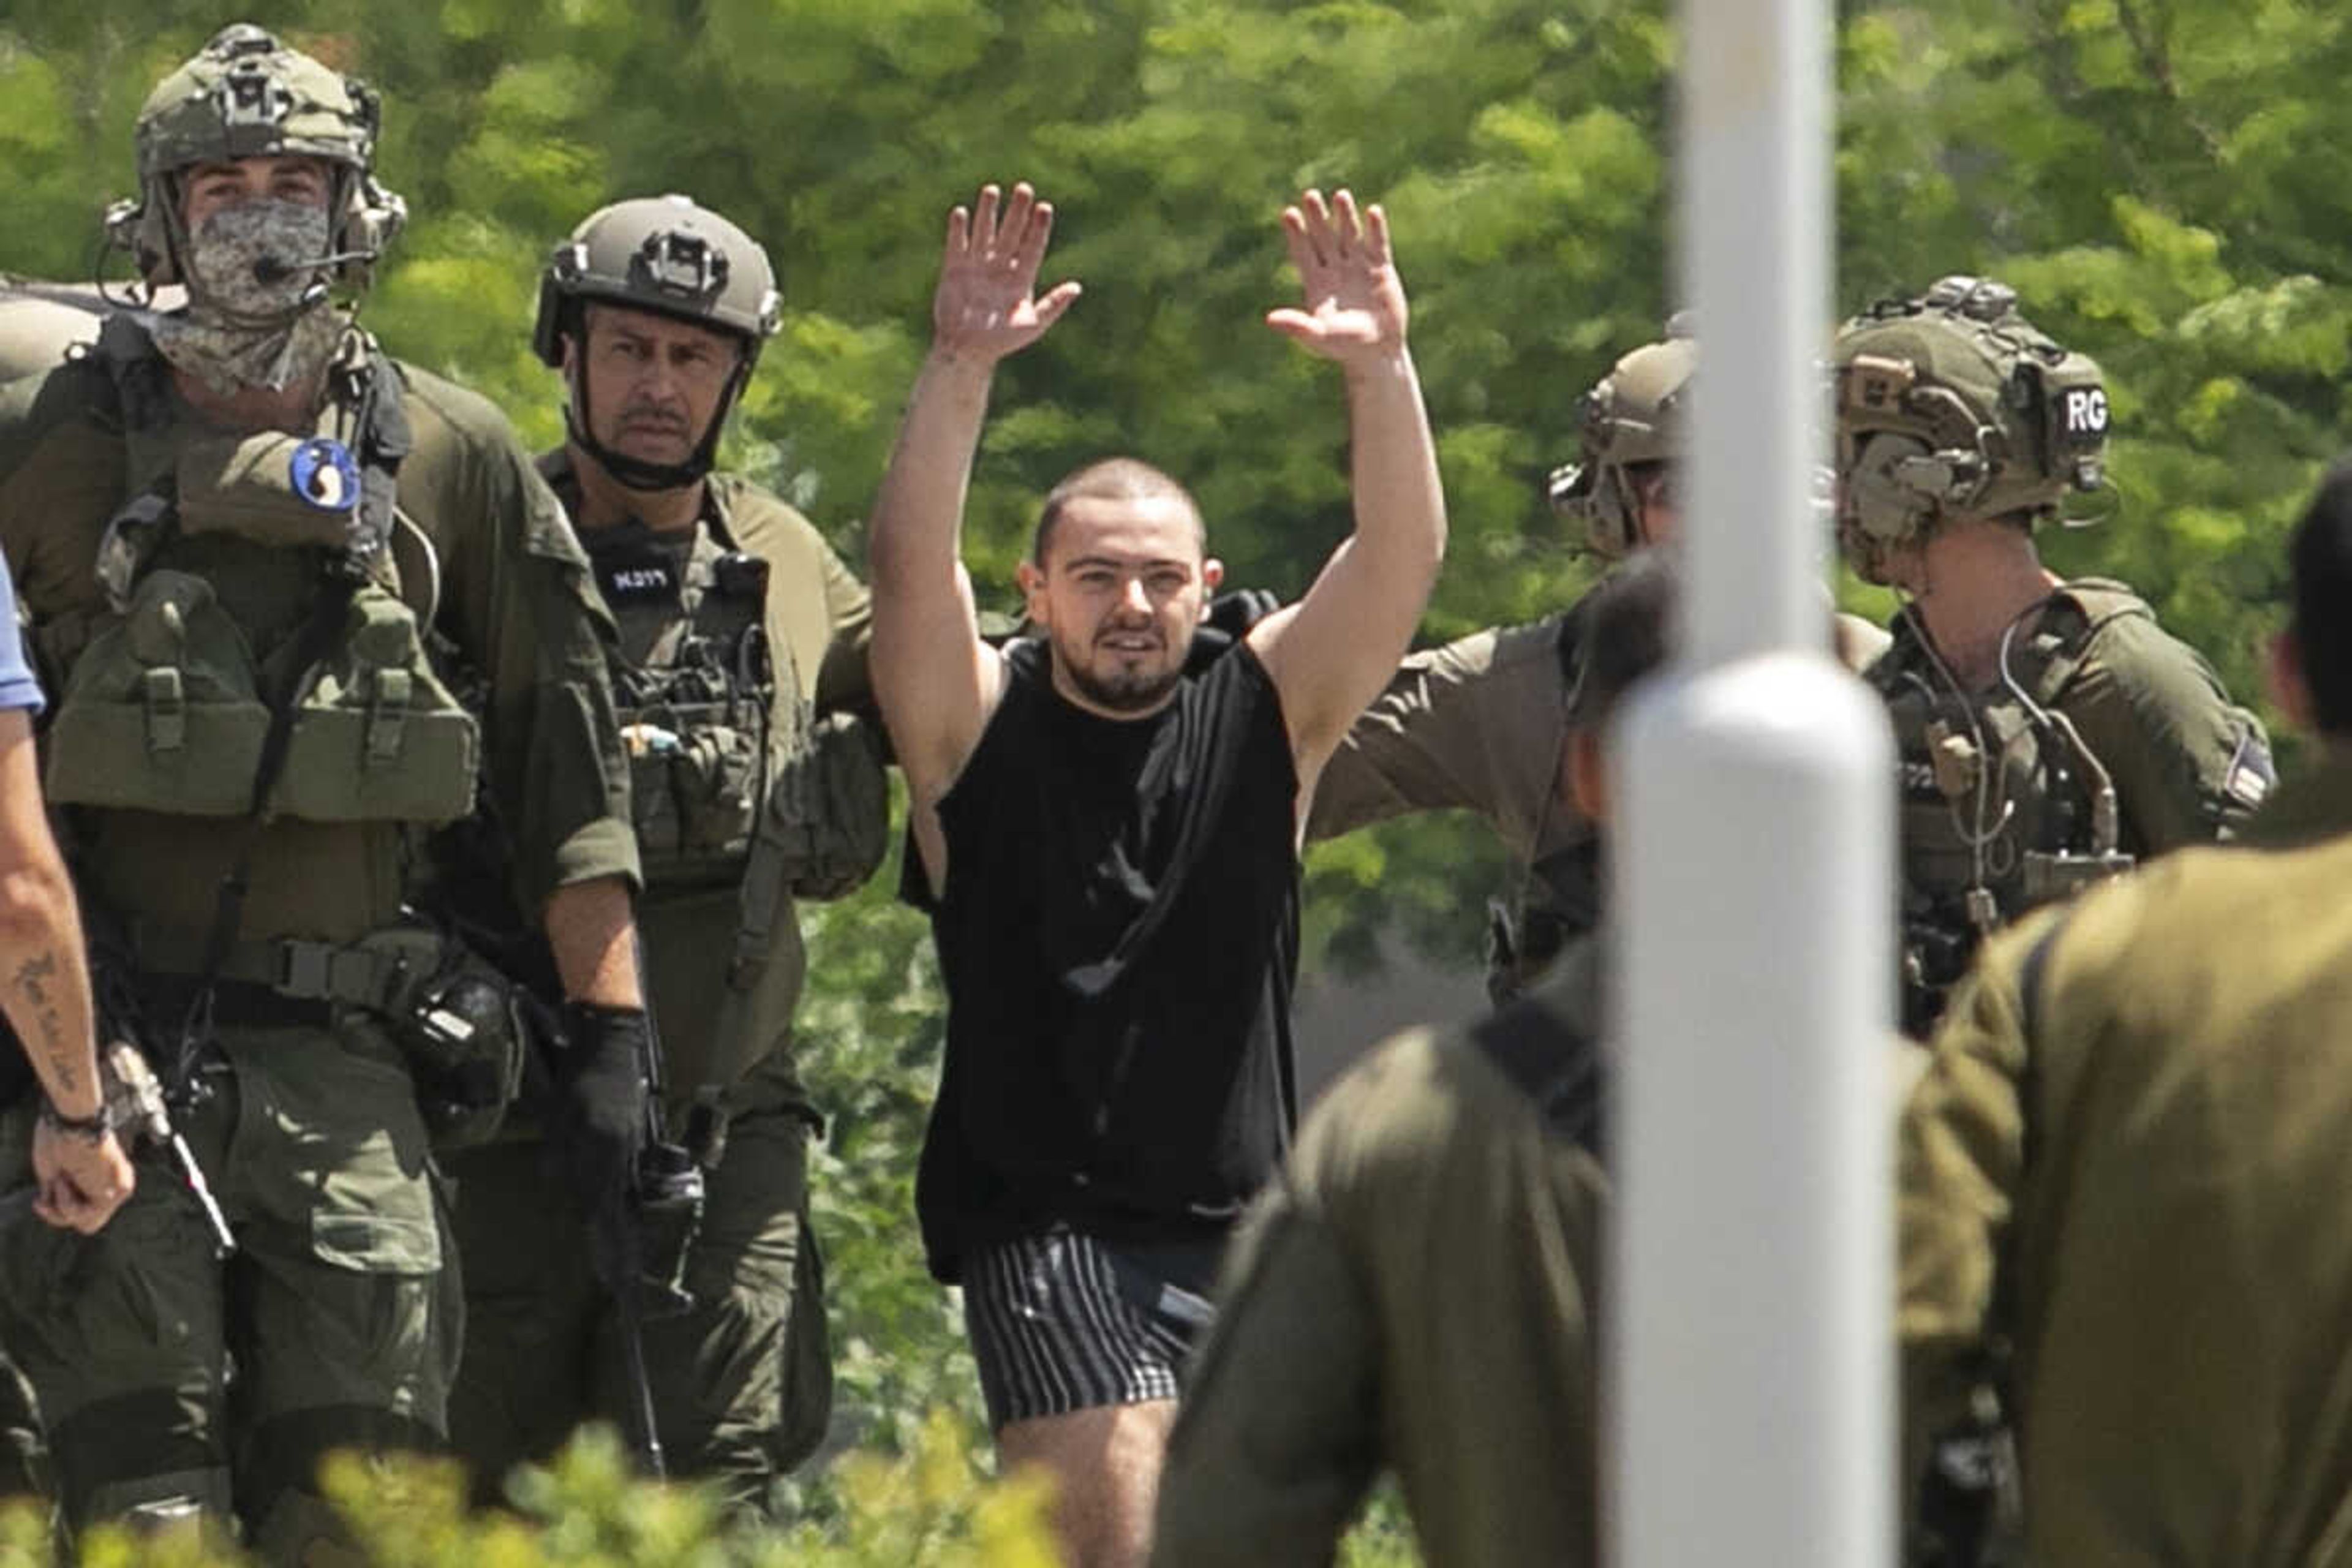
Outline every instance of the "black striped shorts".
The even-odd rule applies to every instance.
[[[964,1311],[991,1426],[1080,1410],[1178,1397],[1180,1370],[1213,1317],[1210,1302],[1194,1289],[1167,1279],[1144,1250],[1115,1247],[1087,1235],[1057,1231],[987,1248],[970,1259],[962,1284]]]

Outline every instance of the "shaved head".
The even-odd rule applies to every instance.
[[[1092,463],[1062,479],[1048,495],[1043,507],[1033,543],[1032,559],[1040,567],[1045,566],[1055,530],[1071,503],[1090,500],[1122,501],[1172,500],[1180,503],[1191,516],[1199,553],[1205,555],[1205,530],[1195,501],[1181,483],[1156,467],[1133,458],[1117,457]]]

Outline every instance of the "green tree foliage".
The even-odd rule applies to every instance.
[[[1653,335],[1670,303],[1672,28],[1660,0],[281,0],[263,19],[385,90],[384,174],[415,210],[366,317],[398,352],[485,390],[541,445],[561,434],[560,388],[527,347],[538,261],[581,215],[616,197],[680,188],[739,218],[776,253],[788,307],[728,453],[808,510],[852,557],[920,352],[944,209],[986,179],[1032,178],[1063,210],[1052,268],[1088,285],[1068,321],[1003,371],[972,494],[968,549],[983,596],[1003,602],[1038,497],[1076,461],[1130,449],[1193,483],[1234,581],[1296,595],[1348,524],[1344,412],[1338,380],[1256,324],[1290,289],[1274,215],[1299,184],[1347,183],[1390,204],[1454,524],[1449,563],[1423,631],[1433,641],[1555,608],[1591,575],[1538,496],[1542,474],[1572,451],[1575,398],[1622,349]],[[2347,426],[2345,189],[2352,171],[2352,13],[2322,0],[1840,0],[1839,304],[1846,310],[1958,270],[2004,276],[2049,331],[2098,357],[2113,381],[2117,519],[2047,542],[2062,569],[2126,576],[2247,696],[2256,688],[2255,644],[2278,619],[2283,532]],[[851,1436],[904,1449],[930,1407],[972,1408],[953,1308],[922,1273],[908,1219],[910,1178],[940,1039],[935,983],[919,923],[880,886],[814,914],[803,1046],[835,1124],[816,1173]],[[86,277],[103,199],[129,192],[128,128],[145,87],[240,9],[233,0],[14,0],[0,25],[0,268]],[[1310,963],[1368,961],[1384,922],[1433,951],[1466,958],[1500,868],[1483,829],[1442,820],[1397,826],[1318,851],[1308,867]]]
[[[728,1521],[712,1496],[691,1487],[636,1480],[620,1438],[608,1426],[585,1427],[551,1466],[525,1470],[515,1484],[517,1509],[468,1512],[465,1478],[452,1461],[330,1457],[322,1489],[347,1522],[367,1562],[383,1568],[1054,1568],[1058,1560],[1045,1519],[1049,1495],[1043,1479],[1025,1476],[997,1484],[976,1473],[960,1424],[944,1415],[919,1427],[903,1457],[861,1456],[842,1465],[835,1515],[777,1531]],[[70,1559],[83,1568],[243,1568],[253,1561],[229,1542],[188,1528],[143,1537],[103,1527],[79,1542]],[[21,1502],[0,1511],[0,1568],[30,1568],[51,1562],[47,1521]]]

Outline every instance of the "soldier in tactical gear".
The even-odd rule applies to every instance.
[[[804,963],[793,899],[839,896],[866,879],[885,849],[887,791],[874,734],[846,711],[865,703],[868,596],[814,527],[779,498],[711,467],[722,424],[780,318],[769,257],[741,227],[679,195],[621,201],[590,215],[554,251],[542,277],[534,347],[565,379],[568,438],[540,467],[568,506],[622,637],[613,663],[647,891],[639,910],[650,992],[668,1047],[670,1108],[703,1163],[707,1203],[683,1272],[691,1308],[643,1326],[656,1423],[676,1472],[717,1481],[733,1505],[753,1510],[824,1433],[831,1380],[817,1250],[808,1225],[804,1148],[821,1123],[796,1073],[790,1030]],[[514,1141],[461,1155],[458,1230],[467,1284],[468,1339],[453,1413],[453,1439],[488,1489],[518,1460],[546,1456],[583,1415],[617,1413],[624,1390],[614,1303],[541,1219],[553,1200],[532,1144]]]
[[[236,1519],[266,1559],[303,1562],[342,1531],[313,1489],[325,1452],[439,1446],[459,1322],[425,1110],[449,1092],[410,1043],[470,969],[465,955],[416,928],[405,909],[424,830],[473,809],[478,774],[516,838],[514,896],[542,925],[573,1012],[569,1114],[588,1180],[631,1164],[647,1097],[630,898],[638,869],[603,650],[612,629],[559,505],[489,405],[385,355],[337,303],[397,229],[401,207],[372,177],[379,111],[370,91],[253,26],[226,28],[152,93],[135,125],[141,194],[109,217],[151,286],[184,282],[185,309],[116,313],[88,353],[0,392],[0,537],[59,700],[47,734],[47,788],[68,816],[79,892],[105,961],[100,982],[135,1031],[232,1226],[236,1254],[223,1260],[184,1184],[145,1181],[100,1238],[19,1226],[0,1236],[0,1331],[40,1394],[68,1521]],[[495,694],[487,725],[461,710],[423,656],[428,635],[458,647]],[[514,1041],[468,1027],[493,1068]]]
[[[2160,629],[2149,606],[2121,584],[2095,578],[2064,583],[2040,563],[2033,531],[2053,517],[2082,521],[2084,500],[2103,491],[2110,405],[2097,365],[2057,344],[2018,314],[2013,291],[1990,279],[1953,277],[1916,298],[1884,301],[1844,324],[1833,347],[1839,543],[1858,574],[1906,595],[1890,648],[1866,673],[1889,705],[1900,752],[1906,938],[1906,1027],[1923,1038],[1979,939],[2024,910],[2183,844],[2223,838],[2263,800],[2273,777],[2266,738],[2256,718],[2232,703],[2203,658]]]
[[[1897,1138],[1901,1362],[1909,1473],[1936,1436],[1969,1410],[1988,1355],[2005,1368],[2023,1490],[2021,1561],[2037,1563],[2321,1564],[2346,1561],[2347,1475],[2352,1475],[2352,1348],[2341,1310],[2352,1248],[2334,1217],[2352,1180],[2352,1068],[2344,1021],[2352,1014],[2352,933],[2344,896],[2352,855],[2352,471],[2336,467],[2292,538],[2291,624],[2272,671],[2281,709],[2316,730],[2309,773],[2286,781],[2247,826],[2242,850],[2191,847],[1994,934],[1946,1014]]]
[[[1308,825],[1309,838],[1329,837],[1412,812],[1453,808],[1476,810],[1500,832],[1515,866],[1510,896],[1490,904],[1488,985],[1498,1005],[1518,991],[1596,919],[1596,867],[1591,827],[1556,787],[1568,695],[1577,683],[1584,600],[1529,626],[1486,630],[1406,658],[1387,690],[1358,719],[1319,783]],[[1675,316],[1664,339],[1627,353],[1580,401],[1580,462],[1555,469],[1547,487],[1552,506],[1581,529],[1588,549],[1612,564],[1643,546],[1671,543],[1680,525],[1675,484],[1685,445],[1686,396],[1699,357],[1685,315]],[[1886,646],[1884,633],[1859,617],[1840,615],[1833,623],[1836,651],[1849,668],[1859,669]]]

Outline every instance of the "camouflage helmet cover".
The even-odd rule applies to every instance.
[[[2111,413],[2100,370],[2088,357],[2062,348],[2017,312],[2014,291],[1992,280],[1951,276],[1916,299],[1883,301],[1843,326],[1832,350],[1841,547],[1862,576],[1884,582],[1888,547],[1914,542],[1948,521],[2020,515],[2036,522],[2060,513],[2070,497],[2106,489],[2104,461]]]
[[[179,247],[176,176],[196,164],[266,156],[310,156],[336,164],[333,249],[361,254],[342,269],[346,281],[364,282],[366,265],[395,235],[406,218],[404,203],[373,181],[372,169],[381,122],[381,102],[370,87],[283,43],[260,26],[241,23],[226,27],[150,93],[134,123],[134,142],[141,194],[135,202],[118,203],[108,216],[108,233],[131,251],[151,283],[177,281]]]
[[[1590,548],[1607,558],[1622,557],[1641,543],[1640,500],[1630,471],[1639,466],[1679,459],[1685,451],[1687,393],[1697,364],[1697,345],[1690,334],[1687,313],[1679,313],[1668,322],[1666,338],[1627,353],[1580,401],[1580,462],[1554,471],[1549,490],[1556,510],[1585,523]]]
[[[591,214],[553,252],[542,274],[533,342],[538,355],[551,367],[561,367],[562,336],[579,330],[577,305],[592,300],[647,310],[725,331],[743,340],[747,370],[781,322],[781,300],[771,259],[763,247],[736,224],[678,194],[620,201]]]

